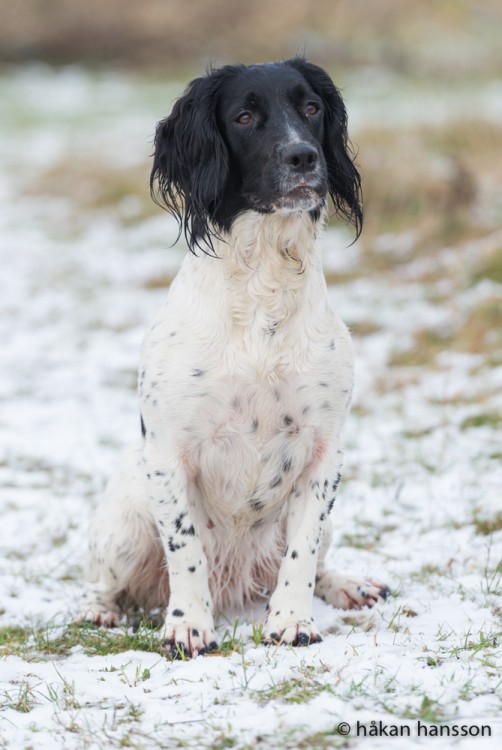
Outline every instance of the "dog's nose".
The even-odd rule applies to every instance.
[[[293,172],[298,173],[305,173],[314,170],[318,161],[318,154],[317,149],[307,143],[300,142],[291,144],[284,149],[282,155],[284,164],[290,167]]]

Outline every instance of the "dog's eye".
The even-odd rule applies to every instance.
[[[249,125],[253,121],[253,117],[251,113],[247,111],[243,111],[245,112],[240,113],[238,117],[236,118],[236,122],[242,125]]]
[[[320,107],[314,102],[309,102],[306,107],[306,114],[309,116],[313,116],[317,114],[320,110]]]

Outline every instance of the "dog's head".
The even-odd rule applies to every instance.
[[[191,82],[184,94],[175,104],[171,115],[159,123],[156,130],[154,162],[151,175],[151,186],[153,198],[176,217],[191,249],[211,247],[211,237],[214,232],[228,231],[235,217],[246,209],[266,213],[307,210],[316,220],[329,192],[337,214],[354,224],[358,235],[362,225],[360,177],[352,159],[347,134],[347,115],[340,93],[324,70],[299,57],[279,63],[247,66],[225,66]]]

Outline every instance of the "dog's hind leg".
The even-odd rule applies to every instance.
[[[330,547],[332,539],[332,530],[329,518],[325,527],[318,560],[314,592],[319,598],[337,608],[344,609],[361,609],[365,607],[372,607],[380,600],[385,600],[391,592],[388,586],[374,579],[341,574],[325,567],[325,557]]]
[[[121,598],[147,607],[167,605],[168,595],[168,582],[163,553],[158,537],[154,521],[149,512],[143,485],[143,473],[139,468],[142,452],[134,451],[129,454],[117,473],[109,482],[103,503],[99,506],[91,525],[89,539],[89,554],[86,575],[86,591],[77,622],[88,621],[109,627],[116,626],[119,621]]]

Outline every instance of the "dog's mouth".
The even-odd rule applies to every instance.
[[[325,195],[320,189],[306,183],[303,183],[296,186],[278,199],[274,201],[273,205],[276,210],[284,210],[288,211],[303,210],[312,210],[319,206],[324,200]]]

